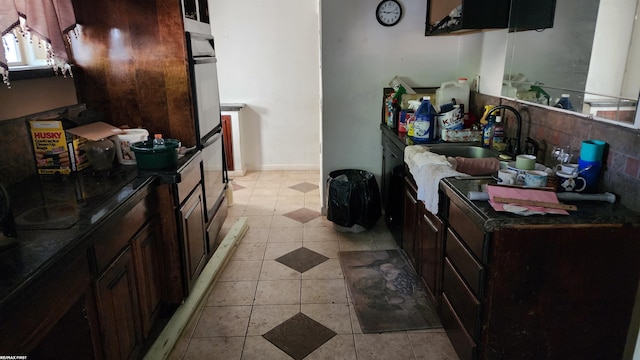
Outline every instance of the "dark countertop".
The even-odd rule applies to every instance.
[[[640,226],[640,214],[629,210],[621,205],[598,201],[563,201],[563,203],[577,206],[577,211],[569,211],[569,215],[558,215],[552,214],[523,216],[505,212],[495,211],[487,201],[473,201],[468,198],[469,191],[479,191],[481,184],[496,183],[492,180],[481,180],[459,179],[452,177],[441,180],[439,188],[449,195],[456,195],[471,208],[475,215],[482,219],[484,230],[490,232],[502,227],[516,227],[520,228],[556,226],[561,227],[583,226],[587,223],[591,226],[606,225],[624,226],[629,225]]]
[[[455,194],[468,204],[477,216],[482,219],[484,223],[479,225],[483,226],[485,230],[490,232],[500,227],[561,226],[580,226],[584,224],[634,224],[640,227],[640,213],[634,212],[621,205],[598,201],[582,201],[574,202],[562,201],[567,204],[577,205],[578,211],[569,211],[570,216],[549,214],[543,215],[522,216],[505,212],[496,212],[487,201],[469,201],[467,194],[471,191],[480,191],[480,184],[495,183],[491,180],[477,180],[446,178],[440,182],[440,190],[449,190],[451,194]],[[396,130],[391,129],[384,124],[380,124],[381,133],[402,149],[407,145],[406,134],[398,134]]]
[[[175,169],[156,171],[139,170],[135,165],[116,165],[107,173],[94,173],[90,168],[70,175],[36,175],[7,189],[17,228],[17,245],[0,251],[0,307],[68,254],[85,243],[91,233],[124,203],[145,191],[152,191],[157,183],[180,183],[180,171],[196,153],[192,153],[180,158]],[[51,220],[47,224],[42,221],[47,217]]]

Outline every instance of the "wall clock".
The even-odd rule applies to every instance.
[[[402,8],[399,2],[395,0],[382,0],[378,5],[376,11],[376,17],[379,23],[384,26],[391,26],[395,25],[400,21],[402,14]]]

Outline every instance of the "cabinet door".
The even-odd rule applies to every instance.
[[[161,240],[158,234],[156,222],[154,218],[144,226],[136,236],[131,241],[138,292],[142,325],[144,337],[146,338],[159,312],[162,300],[164,272],[162,267],[161,256]]]
[[[92,334],[98,333],[92,329],[88,313],[93,295],[92,291],[89,287],[87,293],[83,294],[55,325],[39,343],[36,348],[29,353],[28,358],[33,359],[91,359],[96,358]]]
[[[207,250],[204,213],[203,196],[201,186],[198,185],[195,190],[180,209],[180,213],[181,217],[183,242],[185,258],[185,264],[188,288],[191,289],[193,283],[206,264]]]
[[[403,247],[408,258],[415,269],[418,269],[415,256],[416,246],[416,235],[418,215],[418,210],[417,192],[413,187],[408,178],[405,178],[403,201],[404,205],[403,232]]]
[[[436,216],[429,212],[426,208],[422,207],[418,231],[418,241],[421,243],[419,247],[421,251],[419,261],[420,267],[419,272],[423,279],[429,291],[433,301],[437,305],[439,302],[439,296],[441,285],[440,279],[442,271],[442,236],[443,222]]]
[[[135,277],[130,247],[127,247],[123,252],[96,281],[96,294],[104,354],[106,359],[133,359],[137,357],[142,343],[142,337]]]

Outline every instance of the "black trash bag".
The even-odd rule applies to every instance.
[[[337,225],[345,227],[351,227],[356,224],[368,229],[374,226],[381,215],[381,202],[379,190],[375,177],[372,173],[362,170],[347,169],[333,171],[329,173],[328,185],[329,189],[328,194],[328,198],[327,219],[333,222]]]

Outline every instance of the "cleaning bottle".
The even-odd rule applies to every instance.
[[[495,116],[495,122],[493,125],[493,134],[491,142],[491,148],[498,151],[504,151],[506,148],[506,144],[504,140],[504,136],[505,130],[502,120],[501,116],[497,115],[499,116]]]
[[[491,139],[492,141],[494,131],[495,115],[491,115],[487,116],[487,122],[488,123],[483,126],[482,135],[482,146],[488,149],[491,145]]]
[[[415,112],[415,117],[413,141],[416,144],[427,143],[435,139],[435,128],[436,112],[431,103],[430,96],[424,96],[420,105]]]
[[[481,117],[480,121],[479,121],[482,126],[486,125],[488,122],[487,118],[488,114],[490,111],[494,106],[492,105],[485,105],[484,108],[485,110],[482,117]]]
[[[560,108],[568,110],[574,110],[574,108],[570,101],[570,94],[562,94],[560,99],[558,99],[555,106],[556,108]]]

